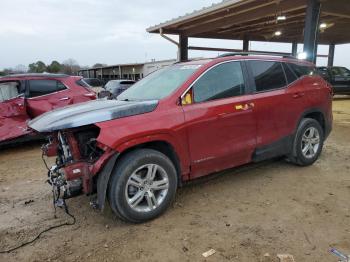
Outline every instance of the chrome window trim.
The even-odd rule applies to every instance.
[[[191,84],[182,94],[180,97],[182,99],[186,94],[200,78],[202,78],[204,74],[205,74],[212,69],[213,69],[218,66],[226,63],[235,62],[240,62],[245,60],[243,59],[236,60],[238,59],[234,60],[229,60],[218,63],[208,68],[193,82]],[[195,103],[199,103],[208,102],[210,101],[204,101],[200,102],[193,102]],[[244,74],[242,66],[241,67],[243,76],[244,78]],[[214,100],[209,100],[212,101]]]

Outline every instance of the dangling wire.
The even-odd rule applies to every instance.
[[[42,159],[47,170],[50,171],[50,168],[48,166],[44,156],[45,156],[43,151],[42,153]]]
[[[65,199],[63,199],[63,206],[66,214],[73,219],[72,222],[66,222],[58,225],[52,226],[40,232],[36,237],[29,241],[21,244],[20,245],[10,249],[6,250],[0,251],[0,254],[6,253],[10,253],[18,249],[28,245],[34,242],[38,239],[39,239],[42,234],[54,229],[64,226],[71,226],[75,224],[76,222],[76,218],[70,213],[67,205],[65,201]],[[56,203],[59,198],[60,194],[59,190],[57,193],[57,197],[56,195],[53,187],[52,191],[53,195],[54,213],[55,219],[56,217]]]

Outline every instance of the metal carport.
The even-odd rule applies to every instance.
[[[304,43],[304,51],[307,55],[307,59],[315,62],[317,55],[317,44],[324,44],[329,45],[328,65],[333,65],[335,45],[340,44],[350,43],[350,0],[227,0],[160,24],[146,29],[151,33],[158,33],[169,40],[177,44],[179,48],[179,61],[188,60],[188,50],[236,51],[248,51],[249,41],[262,41],[292,43],[291,54],[295,56],[298,43]],[[243,41],[242,50],[204,47],[188,46],[188,37],[239,40]],[[163,34],[180,35],[178,43]]]

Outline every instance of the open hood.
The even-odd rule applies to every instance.
[[[28,126],[33,129],[39,132],[49,132],[83,126],[96,123],[110,120],[125,117],[151,112],[158,106],[158,100],[146,101],[129,101],[107,100],[95,100],[79,104],[63,107],[41,115],[34,119],[28,122]]]

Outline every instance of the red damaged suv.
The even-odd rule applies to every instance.
[[[87,88],[89,86],[83,82],[81,77],[55,74],[22,74],[18,75],[11,75],[0,78],[0,146],[33,138],[34,132],[27,127],[27,121],[38,116],[43,113],[64,106],[81,102],[89,101],[96,98],[96,94]]]
[[[239,54],[229,54],[213,59],[178,63],[153,73],[135,84],[114,100],[99,100],[68,107],[44,114],[31,121],[29,126],[36,131],[50,135],[50,143],[42,148],[47,156],[57,155],[56,164],[49,170],[49,180],[60,201],[82,193],[89,194],[97,193],[97,206],[103,209],[106,197],[112,209],[121,219],[136,223],[154,218],[164,212],[174,198],[176,190],[183,182],[226,169],[283,155],[291,162],[301,166],[310,165],[316,161],[321,153],[324,141],[331,131],[332,121],[332,90],[328,83],[314,73],[314,64],[290,58],[266,56],[255,56]]]

